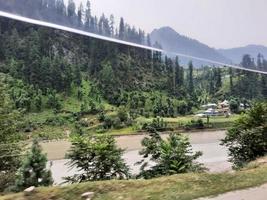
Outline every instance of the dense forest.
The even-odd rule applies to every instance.
[[[0,71],[5,75],[3,80],[7,86],[8,93],[15,109],[24,109],[24,113],[39,112],[48,109],[64,110],[64,99],[71,97],[76,98],[81,108],[85,113],[93,107],[97,112],[103,110],[103,104],[108,103],[117,107],[126,107],[133,115],[169,117],[188,114],[199,108],[201,104],[233,99],[237,102],[246,104],[253,99],[264,99],[267,95],[267,79],[265,75],[245,71],[226,68],[206,67],[195,69],[191,61],[187,66],[180,66],[178,56],[174,59],[165,56],[160,53],[99,40],[73,34],[62,31],[50,29],[11,20],[4,18],[0,18]],[[71,23],[76,26],[91,27],[89,22],[96,18],[91,16],[89,0],[85,12],[82,4],[76,13],[75,3],[71,0],[67,6],[62,0],[52,1],[43,1],[39,0],[32,5],[34,12],[29,12],[34,18],[49,18],[59,20],[63,23]],[[113,24],[103,16],[98,21],[98,31],[113,33]],[[31,1],[24,0],[19,3],[15,1],[4,1],[5,9],[12,8],[23,11]],[[249,55],[244,55],[241,66],[256,66],[261,67],[267,63],[263,58],[259,57],[256,64]],[[129,32],[125,31],[129,25],[125,24],[122,18],[117,37],[129,37]],[[83,24],[83,18],[87,19]]]
[[[61,31],[49,29],[1,18],[0,25],[0,55],[1,61],[0,71],[14,78],[12,83],[11,98],[14,102],[17,109],[22,108],[31,111],[42,110],[44,106],[40,102],[44,99],[48,99],[47,107],[60,107],[57,95],[64,92],[64,96],[70,96],[74,88],[80,101],[88,101],[83,96],[83,81],[89,81],[92,87],[90,92],[86,91],[89,95],[93,94],[98,101],[102,98],[114,105],[119,106],[129,105],[130,109],[144,113],[148,111],[144,109],[147,98],[146,93],[159,91],[160,97],[151,97],[149,104],[154,105],[148,109],[153,111],[155,115],[171,116],[189,113],[200,105],[209,101],[215,101],[233,98],[237,98],[239,101],[257,99],[266,97],[266,76],[250,72],[225,68],[206,67],[199,69],[194,69],[192,61],[186,69],[179,65],[179,58],[172,59],[160,53],[79,36]],[[90,22],[95,19],[97,23],[97,33],[104,32],[112,35],[114,31],[113,23],[103,16],[99,20],[91,15],[89,0],[85,12],[82,4],[76,13],[75,3],[71,0],[67,6],[62,0],[52,1],[43,1],[39,0],[31,6],[35,12],[26,12],[36,18],[49,18],[66,23],[70,23],[75,26],[91,29]],[[24,11],[30,1],[25,0],[25,2],[5,1],[4,5],[7,10],[12,8],[17,11]],[[266,65],[266,61],[260,57],[256,62],[248,55],[243,56],[242,66],[259,66]],[[121,20],[119,31],[113,36],[121,38],[130,37],[131,28]]]
[[[237,104],[242,103],[248,106],[252,100],[261,99],[266,99],[267,93],[267,79],[266,75],[226,68],[206,67],[195,69],[192,62],[184,67],[179,65],[179,58],[172,59],[160,53],[99,40],[73,34],[62,31],[50,29],[11,20],[4,18],[0,18],[0,56],[1,60],[0,65],[1,81],[7,94],[13,109],[20,110],[25,114],[43,112],[50,110],[61,113],[70,112],[81,117],[85,114],[94,114],[105,113],[106,107],[118,108],[122,108],[129,113],[131,119],[141,116],[148,117],[172,117],[194,113],[202,104],[227,100],[231,100]],[[244,55],[242,65],[247,66],[256,65],[249,55]],[[267,63],[259,60],[257,64]]]
[[[43,20],[67,26],[76,28],[106,36],[128,41],[140,44],[145,44],[151,47],[150,36],[146,35],[144,31],[128,24],[123,18],[120,18],[119,27],[116,27],[115,17],[112,15],[108,17],[104,14],[100,17],[94,16],[91,10],[91,4],[89,0],[86,1],[86,5],[81,4],[77,6],[73,0],[69,0],[67,5],[65,5],[64,0],[34,0],[36,1],[28,0],[9,0],[11,1],[0,0],[0,4],[1,10],[3,10],[24,16],[36,19]]]

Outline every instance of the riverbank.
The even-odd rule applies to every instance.
[[[94,192],[95,194],[94,200],[111,200],[115,199],[132,200],[172,200],[176,199],[183,200],[193,200],[202,197],[218,195],[223,193],[240,189],[244,189],[261,185],[267,182],[267,166],[266,165],[235,172],[227,173],[209,174],[205,173],[197,174],[191,173],[159,178],[150,180],[139,180],[111,181],[91,182],[80,184],[76,184],[63,187],[38,188],[36,191],[28,195],[24,195],[23,193],[15,194],[8,196],[0,197],[1,200],[34,200],[38,199],[47,200],[53,199],[54,200],[74,200],[72,199],[79,200],[84,192]]]

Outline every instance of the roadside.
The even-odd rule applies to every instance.
[[[266,200],[267,196],[267,184],[265,184],[259,187],[242,190],[231,192],[226,193],[213,198],[202,198],[197,200],[253,200]]]
[[[267,183],[267,165],[261,166],[251,169],[246,169],[242,171],[220,173],[216,174],[198,173],[181,174],[177,175],[164,177],[148,180],[121,180],[90,182],[79,184],[69,185],[65,187],[59,186],[60,187],[40,188],[36,189],[36,191],[26,196],[25,193],[12,194],[8,196],[0,197],[1,200],[35,200],[37,199],[48,200],[52,199],[57,200],[64,199],[66,200],[81,199],[81,194],[88,192],[95,192],[94,200],[110,200],[114,199],[135,200],[150,200],[148,199],[159,200],[163,199],[168,200],[176,199],[183,200],[193,200],[201,197],[218,195],[226,192],[253,187]],[[257,194],[251,199],[256,200],[264,200],[262,199],[256,199]],[[237,198],[232,198],[231,200],[241,200]],[[229,200],[231,199],[222,199],[225,200]]]

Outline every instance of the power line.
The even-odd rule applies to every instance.
[[[0,16],[28,23],[42,26],[61,30],[86,36],[115,43],[117,43],[134,47],[145,49],[162,53],[170,55],[173,55],[182,57],[196,60],[218,65],[247,71],[259,73],[263,74],[267,74],[267,72],[255,69],[251,69],[242,67],[241,66],[228,64],[212,60],[189,55],[175,52],[171,52],[156,48],[143,45],[135,43],[125,41],[105,36],[102,36],[97,34],[84,31],[77,29],[64,26],[48,22],[46,22],[29,18],[20,16],[13,14],[1,11],[0,12]]]

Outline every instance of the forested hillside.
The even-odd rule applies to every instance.
[[[227,99],[234,99],[239,102],[245,102],[255,99],[266,98],[266,76],[249,72],[224,68],[212,68],[194,69],[191,62],[187,68],[180,67],[178,57],[173,60],[167,57],[163,58],[160,53],[150,51],[98,40],[48,28],[44,28],[7,19],[1,17],[0,22],[1,57],[0,70],[3,74],[1,80],[6,86],[7,93],[15,109],[23,109],[26,113],[46,111],[53,108],[59,112],[96,113],[101,113],[108,104],[118,107],[123,106],[133,117],[140,116],[175,116],[191,113],[202,104]],[[255,65],[249,55],[245,55],[243,59],[243,66]]]
[[[81,36],[57,30],[35,26],[1,17],[0,22],[0,56],[1,60],[0,69],[3,74],[3,80],[7,85],[9,95],[16,109],[23,109],[27,112],[40,112],[47,109],[66,110],[66,98],[76,105],[68,105],[74,112],[87,112],[91,109],[99,112],[103,109],[103,105],[110,104],[118,107],[123,106],[133,114],[147,116],[172,116],[190,113],[204,103],[228,99],[234,99],[239,102],[257,99],[266,98],[266,76],[249,72],[225,68],[206,67],[196,70],[191,62],[185,68],[180,66],[178,57],[172,59],[159,53]],[[19,2],[14,0],[0,2],[5,9],[31,14],[35,18],[49,18],[76,26],[80,26],[84,29],[93,28],[89,23],[95,20],[90,11],[90,2],[88,1],[85,10],[81,5],[76,13],[76,6],[72,0],[66,6],[62,0],[48,1],[35,1],[31,7],[35,12],[26,12],[28,4],[33,1],[24,0]],[[102,32],[123,38],[130,37],[132,29],[122,19],[117,33],[115,35],[113,23],[103,16],[98,20],[97,33]],[[248,55],[244,55],[242,63],[243,67],[262,65],[266,64],[265,59],[255,64],[253,59]],[[144,38],[139,34],[140,42]]]
[[[144,31],[130,25],[121,17],[120,20],[119,27],[116,27],[115,16],[105,16],[104,14],[100,17],[94,16],[91,10],[91,4],[89,0],[86,1],[86,5],[81,4],[77,6],[73,0],[69,0],[67,5],[65,5],[64,0],[7,0],[0,0],[0,6],[1,10],[40,20],[42,20],[72,27],[110,37],[114,37],[119,39],[137,43],[142,44],[151,45],[149,35],[146,35]]]

